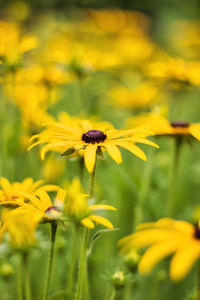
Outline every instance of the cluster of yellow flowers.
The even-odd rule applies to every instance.
[[[109,204],[97,203],[94,194],[94,182],[97,159],[103,159],[107,154],[118,164],[123,163],[121,149],[125,149],[141,160],[146,161],[146,154],[137,144],[159,147],[155,142],[148,138],[153,136],[154,140],[158,137],[164,136],[174,138],[179,149],[183,142],[200,141],[200,123],[192,123],[181,120],[170,121],[170,117],[160,109],[169,104],[167,95],[186,85],[192,88],[200,88],[200,57],[196,56],[194,62],[186,50],[188,57],[173,57],[154,43],[149,33],[150,22],[146,16],[138,12],[115,10],[89,10],[82,14],[82,19],[69,22],[52,19],[49,27],[39,26],[40,32],[25,33],[22,25],[0,20],[0,81],[5,101],[2,105],[2,116],[10,106],[18,109],[23,134],[30,138],[25,145],[29,152],[34,147],[37,156],[39,148],[40,158],[45,161],[43,173],[48,182],[57,182],[57,178],[65,172],[64,160],[68,157],[80,162],[82,170],[84,165],[90,176],[90,189],[86,194],[81,176],[64,184],[46,184],[46,180],[36,180],[29,177],[20,182],[9,182],[6,175],[0,178],[0,204],[1,208],[0,239],[1,243],[6,233],[11,246],[26,252],[37,243],[36,234],[39,224],[49,223],[54,229],[60,225],[73,224],[76,229],[85,228],[85,239],[81,246],[82,264],[78,279],[76,299],[81,299],[82,282],[79,277],[87,272],[87,257],[88,229],[92,230],[97,224],[113,230],[113,223],[106,217],[101,215],[100,211],[116,211],[115,207]],[[182,280],[200,256],[200,222],[196,226],[184,221],[176,221],[170,218],[163,218],[158,221],[137,225],[136,232],[118,241],[123,253],[138,261],[137,249],[149,247],[140,260],[138,270],[145,275],[164,257],[174,254],[170,265],[170,276],[172,280]],[[50,113],[62,98],[62,90],[68,85],[75,86],[76,90],[81,89],[91,75],[101,74],[103,70],[111,80],[111,85],[106,90],[106,94],[109,99],[108,104],[127,109],[129,114],[124,127],[119,129],[109,122],[101,120],[93,116],[88,117],[72,116],[66,112],[60,112],[57,118]],[[191,26],[185,39],[174,43],[193,50],[199,47],[198,30]],[[62,160],[58,162],[48,152],[58,152]],[[111,279],[124,281],[123,273],[119,272]],[[191,44],[190,30],[197,39]],[[46,300],[51,276],[50,273],[46,293]],[[6,151],[2,146],[2,161]],[[82,103],[82,114],[87,103]],[[6,128],[2,128],[4,137]]]

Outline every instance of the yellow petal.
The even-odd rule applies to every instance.
[[[114,141],[115,144],[123,148],[124,148],[132,153],[141,159],[145,161],[146,161],[146,156],[144,152],[138,147],[136,145],[129,142],[116,140],[117,141]]]
[[[142,257],[140,263],[139,262],[139,267],[138,269],[140,273],[145,274],[152,270],[153,267],[161,260],[167,256],[171,254],[175,251],[176,251],[179,245],[179,243],[175,240],[171,239],[173,240],[165,242],[158,243],[152,246],[147,250],[146,251]]]
[[[130,248],[142,248],[152,244],[158,242],[165,240],[170,240],[175,236],[176,238],[177,234],[177,233],[173,231],[173,232],[169,230],[155,229],[149,229],[133,234],[121,239],[119,242],[119,246],[124,247],[122,250],[124,252]]]
[[[67,148],[71,148],[73,145],[70,141],[70,144],[69,144],[65,141],[61,141],[63,142],[55,142],[55,143],[53,142],[46,145],[42,148],[41,153],[41,159],[44,160],[45,155],[48,151],[52,150],[56,151],[55,150],[60,148],[65,149],[62,151],[69,149]]]
[[[116,208],[110,205],[106,205],[102,204],[98,205],[99,204],[95,205],[91,205],[89,206],[90,210],[94,211],[99,210],[116,210]]]
[[[93,222],[87,217],[88,218],[85,218],[80,221],[83,226],[90,228],[94,228],[95,227]]]
[[[53,185],[50,184],[48,185],[46,185],[39,187],[39,190],[50,191],[48,192],[52,191],[56,191],[59,190],[59,187],[55,185],[51,184]]]
[[[11,186],[11,185],[7,179],[3,177],[1,177],[0,180],[0,184],[3,190],[6,191],[10,191],[12,189]]]
[[[185,247],[177,252],[173,257],[171,261],[170,268],[170,276],[172,280],[177,281],[183,279],[192,267],[196,260],[199,258],[200,254],[200,244],[197,240],[193,242],[192,240],[188,242],[188,246]]]
[[[198,124],[192,124],[189,128],[190,133],[199,141],[200,141],[200,123],[196,123]]]
[[[118,162],[118,164],[122,162],[122,158],[121,153],[117,146],[116,145],[108,144],[110,143],[106,143],[104,144],[107,150],[109,155],[110,155],[112,159],[116,161],[117,164]]]
[[[94,221],[98,224],[100,224],[110,229],[114,228],[113,227],[112,223],[108,220],[105,218],[101,216],[93,215],[92,214],[89,218],[93,221]]]
[[[96,144],[91,144],[87,146],[86,147],[84,157],[86,167],[89,173],[90,171],[90,174],[93,170],[95,165],[96,159],[96,153],[98,145]]]
[[[129,138],[131,139],[127,139],[125,140],[131,141],[131,140],[136,143],[140,143],[149,145],[154,147],[159,148],[159,147],[160,146],[155,143],[147,139],[137,138]]]

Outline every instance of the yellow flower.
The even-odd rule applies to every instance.
[[[39,220],[38,215],[34,214],[34,212],[30,210],[29,211],[25,211],[20,208],[22,207],[15,209],[10,211],[6,209],[2,211],[2,219],[6,227],[10,237],[10,241],[13,246],[21,248],[34,245],[36,240],[35,235],[36,228]]]
[[[43,185],[44,181],[43,180],[39,180],[34,182],[32,178],[27,178],[21,182],[16,182],[10,183],[6,178],[2,177],[0,179],[0,187],[1,185],[0,194],[0,205],[14,205],[16,206],[23,205],[25,198],[22,194],[23,193],[35,194],[36,192],[41,190],[46,191],[54,191],[59,189],[56,185]]]
[[[143,255],[139,263],[139,272],[142,274],[146,274],[151,271],[154,266],[161,260],[167,256],[174,254],[173,255],[170,265],[170,276],[172,280],[177,281],[183,279],[191,269],[196,260],[198,260],[200,256],[200,222],[196,226],[184,221],[177,221],[172,219],[164,218],[156,222],[145,223],[138,226],[139,231],[120,240],[119,244],[122,248],[123,252],[127,253],[133,249],[137,248],[138,249],[150,246]]]
[[[198,140],[200,141],[200,123],[191,123],[184,121],[175,121],[171,122],[166,119],[166,118],[159,114],[153,112],[145,115],[136,117],[129,120],[129,126],[139,126],[140,123],[141,125],[140,126],[141,130],[142,128],[147,130],[147,129],[155,135],[181,136],[186,138],[189,137],[193,137]]]
[[[150,83],[148,82],[144,82],[132,89],[128,88],[124,86],[118,86],[109,91],[109,96],[113,99],[115,104],[121,107],[128,108],[128,109],[135,108],[144,108],[152,105],[159,101],[157,95],[158,97],[158,88],[157,88]]]
[[[42,133],[35,135],[30,139],[35,141],[29,148],[28,150],[39,144],[47,144],[41,148],[41,158],[44,159],[46,152],[50,151],[50,150],[59,152],[63,155],[67,155],[84,149],[84,158],[86,167],[90,173],[92,172],[96,161],[96,154],[102,153],[102,150],[106,150],[113,160],[114,159],[117,163],[122,163],[121,151],[120,153],[119,147],[124,148],[145,161],[146,157],[144,153],[135,143],[142,143],[157,147],[157,145],[145,138],[148,134],[147,131],[138,131],[137,129],[125,130],[119,130],[104,124],[95,124],[87,120],[80,122],[80,126],[73,127],[54,122],[47,124],[46,129]]]
[[[0,37],[1,41],[0,48],[0,55],[2,59],[3,62],[8,66],[16,66],[20,61],[23,54],[37,47],[38,43],[37,39],[33,36],[29,35],[21,35],[20,28],[16,25],[12,23],[6,22],[2,22],[1,20],[0,25]]]
[[[38,220],[41,220],[45,222],[49,222],[61,219],[63,205],[66,193],[63,189],[59,189],[56,196],[54,204],[48,194],[45,190],[40,189],[35,192],[35,195],[27,193],[21,193],[25,198],[29,200],[29,203],[24,205],[19,208],[20,210],[25,212],[28,211],[33,211],[38,218]]]
[[[67,217],[74,219],[74,220],[82,225],[87,227],[89,228],[93,228],[95,227],[94,223],[103,225],[104,226],[111,229],[113,226],[111,222],[105,218],[101,216],[94,214],[93,213],[93,212],[101,210],[117,210],[112,206],[103,204],[89,205],[88,200],[88,195],[85,194],[83,188],[79,179],[75,178],[72,183],[68,186],[66,198],[63,210]]]

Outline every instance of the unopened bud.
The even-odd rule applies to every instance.
[[[13,275],[14,271],[12,265],[8,264],[9,263],[5,263],[1,265],[0,270],[0,275],[5,278],[6,278],[6,279],[11,277]]]
[[[124,273],[125,272],[119,271],[117,272],[116,272],[112,275],[111,279],[112,283],[116,289],[119,289],[123,287],[125,283],[126,279],[126,277]]]
[[[140,259],[140,256],[137,250],[135,250],[126,255],[125,260],[125,262],[130,271],[130,272],[135,273],[137,271],[137,267]]]

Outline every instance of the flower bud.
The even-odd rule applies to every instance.
[[[127,266],[130,272],[135,273],[137,271],[137,267],[140,259],[140,256],[137,250],[134,250],[132,251],[128,254],[126,255],[125,259],[125,263]]]
[[[8,263],[3,263],[0,268],[0,274],[3,278],[7,279],[11,277],[14,273],[14,271],[12,265]]]
[[[122,288],[124,285],[126,280],[126,276],[125,276],[124,272],[120,271],[118,271],[114,273],[111,278],[112,283],[115,288],[118,289]]]

